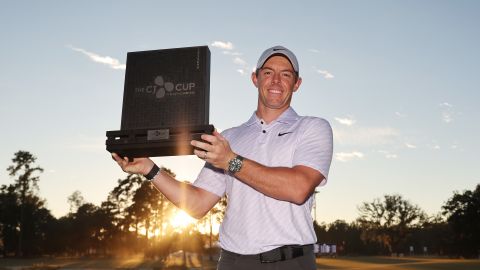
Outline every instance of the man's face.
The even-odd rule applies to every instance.
[[[267,109],[283,110],[287,109],[290,105],[293,92],[297,91],[301,83],[301,78],[298,79],[292,66],[288,59],[282,56],[273,56],[267,60],[261,69],[259,70],[258,75],[254,73],[252,75],[252,80],[259,92],[259,102],[258,104],[259,108]]]

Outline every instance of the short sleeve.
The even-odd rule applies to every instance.
[[[329,170],[332,159],[333,149],[333,133],[330,124],[326,120],[319,118],[311,118],[303,119],[304,123],[301,125],[301,129],[305,132],[299,137],[298,144],[295,150],[292,164],[293,166],[302,165],[312,168],[320,172],[325,178],[320,185],[326,184],[328,177]]]
[[[193,185],[215,194],[220,197],[224,196],[226,189],[226,178],[224,170],[217,169],[210,164],[205,162],[205,165],[200,172],[197,178],[194,182]]]

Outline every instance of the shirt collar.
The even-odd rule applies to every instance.
[[[275,120],[276,121],[281,123],[292,124],[298,120],[299,119],[299,115],[296,112],[292,107],[289,107],[286,111],[281,114],[280,117]]]
[[[272,122],[278,122],[287,124],[291,124],[298,120],[299,116],[292,107],[290,107],[286,110],[275,120]],[[256,123],[258,123],[262,120],[256,115],[256,112],[253,112],[252,116],[250,118],[245,124],[248,126],[250,126]]]

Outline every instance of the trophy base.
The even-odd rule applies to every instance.
[[[134,158],[139,157],[174,156],[183,155],[193,155],[194,147],[190,145],[190,140],[197,140],[201,141],[201,134],[212,134],[214,130],[214,125],[206,125],[202,126],[189,126],[183,127],[138,129],[132,130],[106,131],[106,150],[112,153],[115,153],[122,157]]]

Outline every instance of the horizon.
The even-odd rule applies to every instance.
[[[182,228],[190,224],[195,223],[199,220],[192,217],[182,210],[176,207],[176,211],[172,215],[167,223],[171,224],[174,228],[177,227]],[[360,202],[356,205],[356,209],[363,203],[370,203],[377,199],[383,200],[385,195],[400,195],[404,199],[408,201],[414,205],[418,205],[429,217],[433,218],[440,214],[443,218],[442,209],[435,213],[429,213],[420,205],[406,198],[403,194],[395,193],[383,194],[365,201]],[[331,224],[337,221],[344,221],[348,223],[356,222],[360,215],[359,211],[357,210],[357,217],[349,220],[339,217],[333,220],[327,221],[319,221],[319,218],[315,219],[315,205],[312,211],[312,219],[318,223],[316,224]],[[68,211],[60,215],[53,213],[48,205],[48,198],[43,198],[41,195],[41,189],[38,193],[41,199],[45,199],[46,208],[51,211],[51,214],[57,219],[68,215],[71,213]],[[459,192],[461,193],[467,190],[473,190],[476,188],[474,187],[461,190],[454,190],[448,198],[445,198],[444,203],[451,198],[455,193]],[[176,157],[153,157],[153,159],[165,159],[172,158],[176,159],[188,157],[195,158],[195,156],[178,156]],[[100,207],[102,202],[106,201],[108,194],[107,192],[104,200],[92,204]],[[218,228],[219,224],[216,221],[214,227],[214,232],[218,233]],[[117,179],[119,180],[126,179],[129,174],[125,173],[125,177]],[[322,187],[317,187],[316,192],[311,196],[314,196],[319,193],[318,189]],[[5,183],[6,185],[13,184],[14,179],[11,175],[12,183]],[[41,166],[37,161],[31,165]],[[207,229],[201,227],[199,231],[203,232]],[[41,180],[42,172],[37,174]],[[67,203],[68,198],[65,198],[66,205],[71,206]],[[84,203],[92,203],[92,202],[85,200]],[[112,186],[112,189],[108,192],[112,191],[115,186]],[[83,197],[84,197],[84,194],[79,194]],[[162,166],[169,170],[166,166]],[[172,170],[172,172],[176,174],[176,172]],[[439,208],[440,208],[444,205],[442,204]],[[480,183],[476,184],[480,186]],[[189,180],[184,180],[189,182]]]

